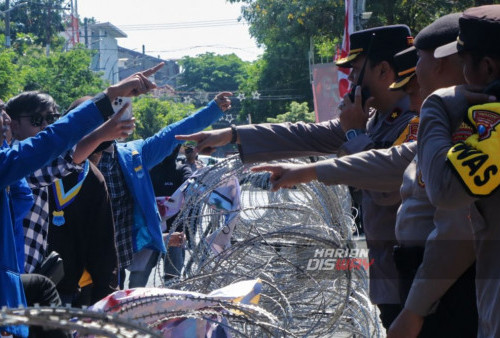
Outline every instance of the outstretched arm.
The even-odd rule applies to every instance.
[[[230,92],[223,92],[216,95],[213,101],[208,104],[208,106],[189,116],[180,121],[174,123],[167,126],[151,137],[147,138],[144,142],[142,150],[143,162],[145,166],[148,170],[152,168],[170,154],[173,150],[181,141],[175,138],[176,135],[197,132],[206,128],[219,119],[227,109],[230,109],[231,102],[228,97],[233,94]]]
[[[195,151],[201,154],[205,154],[209,155],[215,151],[217,147],[220,147],[230,143],[232,136],[232,132],[231,128],[225,128],[216,130],[200,132],[188,135],[177,135],[176,138],[177,140],[188,141],[193,141],[197,143]],[[239,144],[239,138],[238,136],[235,142]]]
[[[157,86],[146,78],[154,73],[164,65],[160,64],[152,68],[140,73],[135,74],[106,89],[104,93],[99,94],[92,100],[88,100],[73,111],[46,128],[35,136],[19,142],[19,147],[2,149],[0,153],[0,188],[5,187],[15,181],[30,174],[37,169],[49,163],[62,153],[72,148],[79,140],[97,127],[108,117],[114,113],[110,101],[118,96],[132,96],[142,94]]]
[[[251,170],[258,171],[268,171],[272,172],[271,181],[274,190],[284,187],[291,187],[296,184],[309,182],[316,179],[321,182],[328,185],[339,184],[346,184],[358,188],[381,192],[390,192],[399,189],[402,183],[403,173],[415,155],[417,147],[416,143],[408,143],[392,147],[388,149],[371,150],[339,158],[321,161],[315,163],[296,165],[289,164],[257,166]]]
[[[313,180],[317,179],[316,172],[316,162],[311,164],[292,164],[262,165],[254,167],[251,170],[255,172],[267,171],[271,173],[270,181],[272,185],[272,191],[276,191],[282,188],[291,188],[297,184],[303,183],[307,183]]]

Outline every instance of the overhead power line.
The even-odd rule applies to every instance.
[[[153,30],[165,30],[180,29],[203,28],[218,27],[240,25],[245,24],[245,23],[236,19],[224,19],[222,20],[216,20],[200,21],[186,22],[168,23],[146,24],[141,24],[121,25],[117,26],[124,31]]]

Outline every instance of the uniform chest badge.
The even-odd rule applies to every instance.
[[[474,110],[473,113],[473,118],[477,125],[477,130],[479,137],[479,142],[490,137],[491,133],[500,122],[500,115],[495,112],[484,110]]]

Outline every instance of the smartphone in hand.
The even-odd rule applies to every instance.
[[[118,113],[128,102],[128,106],[123,114],[120,119],[121,120],[129,120],[133,117],[132,110],[132,102],[131,98],[127,97],[117,97],[112,103],[113,111],[114,109],[115,114]]]

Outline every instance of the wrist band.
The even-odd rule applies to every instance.
[[[361,129],[350,129],[345,132],[346,139],[348,140],[348,141],[353,139],[360,135],[365,133],[365,131]]]
[[[92,98],[92,100],[97,107],[105,121],[112,115],[114,114],[114,111],[110,100],[107,95],[102,92]]]
[[[229,127],[231,127],[231,131],[232,135],[230,143],[233,144],[235,144],[237,141],[237,132],[236,125],[233,124]]]

